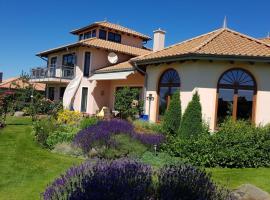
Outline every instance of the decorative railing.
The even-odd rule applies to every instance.
[[[31,69],[31,79],[35,79],[52,78],[71,79],[73,79],[75,75],[75,66],[60,66],[50,65],[52,66],[44,67],[39,67]]]

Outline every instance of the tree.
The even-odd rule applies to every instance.
[[[179,133],[180,137],[185,138],[196,137],[200,134],[201,134],[203,130],[202,117],[202,110],[201,106],[200,99],[198,92],[196,91],[192,98],[192,101],[190,102],[189,103],[182,118],[181,124],[179,129]]]
[[[134,118],[134,116],[140,114],[142,110],[142,101],[139,100],[140,92],[141,91],[137,88],[133,88],[125,87],[118,89],[115,93],[115,110],[119,111],[120,113],[121,118],[123,118],[125,119],[129,117]]]
[[[162,127],[165,133],[168,134],[172,135],[176,135],[180,125],[181,121],[181,115],[182,117],[181,111],[180,92],[178,91],[176,91],[172,96],[168,109],[165,113],[164,119],[162,123]]]

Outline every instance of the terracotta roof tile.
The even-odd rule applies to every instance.
[[[149,50],[144,48],[139,48],[122,44],[109,41],[96,38],[90,38],[88,39],[79,41],[75,43],[67,44],[69,45],[62,46],[44,51],[37,54],[37,56],[47,56],[48,54],[63,50],[67,49],[65,48],[70,48],[80,46],[87,46],[96,48],[100,48],[104,49],[118,52],[135,56],[143,55],[148,53],[152,51]]]
[[[90,28],[93,27],[98,26],[105,27],[111,29],[129,34],[140,37],[146,40],[150,40],[152,38],[144,34],[138,32],[132,29],[122,26],[118,24],[111,23],[107,21],[102,21],[100,22],[96,22],[87,26],[71,31],[71,33],[76,34],[80,32]]]
[[[268,38],[263,38],[259,40],[262,41],[266,43],[270,44],[270,37],[266,37]]]
[[[131,60],[139,63],[145,61],[157,60],[163,58],[169,58],[177,56],[183,56],[191,54],[194,55],[212,55],[217,56],[221,55],[232,56],[240,56],[263,57],[270,57],[270,46],[266,43],[256,39],[226,28],[222,28],[214,31],[191,39],[169,47],[162,50],[156,52],[152,52],[148,54],[134,58]]]
[[[149,53],[150,51],[146,49],[140,48],[135,47],[122,44],[109,41],[96,38],[89,38],[91,39],[83,40],[81,42],[82,44],[93,47],[100,48],[101,48],[118,52],[128,54],[135,56],[143,55]]]
[[[13,89],[24,88],[30,85],[28,84],[30,83],[25,83],[18,77],[12,77],[14,78],[10,78],[5,80],[1,83],[0,84],[0,88],[5,89]],[[41,83],[34,83],[33,85],[36,90],[41,91],[45,91],[45,89],[46,85]]]
[[[99,69],[94,72],[97,73],[110,72],[117,71],[133,70],[134,68],[132,64],[128,61],[120,63],[119,63],[111,66]]]

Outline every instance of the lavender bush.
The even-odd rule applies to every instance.
[[[149,199],[150,197],[152,178],[152,172],[151,167],[133,160],[121,159],[122,160],[108,161],[102,160],[98,161],[94,164],[87,162],[77,167],[74,167],[67,171],[66,174],[57,179],[49,186],[47,188],[43,195],[44,200],[61,199],[67,199],[78,200],[82,199],[87,200],[103,200],[107,199],[116,200],[124,200],[128,199],[133,200],[142,199]]]
[[[89,152],[89,151],[97,141],[101,142],[108,146],[112,141],[111,140],[111,136],[117,134],[127,134],[136,139],[137,139],[143,143],[148,145],[152,145],[156,144],[157,145],[163,142],[165,138],[162,134],[137,133],[134,129],[133,125],[127,121],[114,119],[115,120],[105,121],[101,121],[94,125],[80,131],[75,137],[73,141],[73,144],[80,147],[84,152],[85,153]]]
[[[158,177],[159,181],[159,200],[169,200],[173,199],[186,200],[229,200],[228,194],[226,190],[218,188],[212,181],[210,176],[204,171],[202,171],[197,168],[190,165],[183,164],[181,165],[168,165],[162,168],[159,173]]]

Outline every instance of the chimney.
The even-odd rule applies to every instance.
[[[153,50],[154,52],[157,51],[164,49],[165,41],[165,34],[166,32],[162,30],[159,27],[159,29],[154,31],[154,37],[153,46]]]
[[[2,83],[3,79],[3,72],[0,72],[0,83]]]

